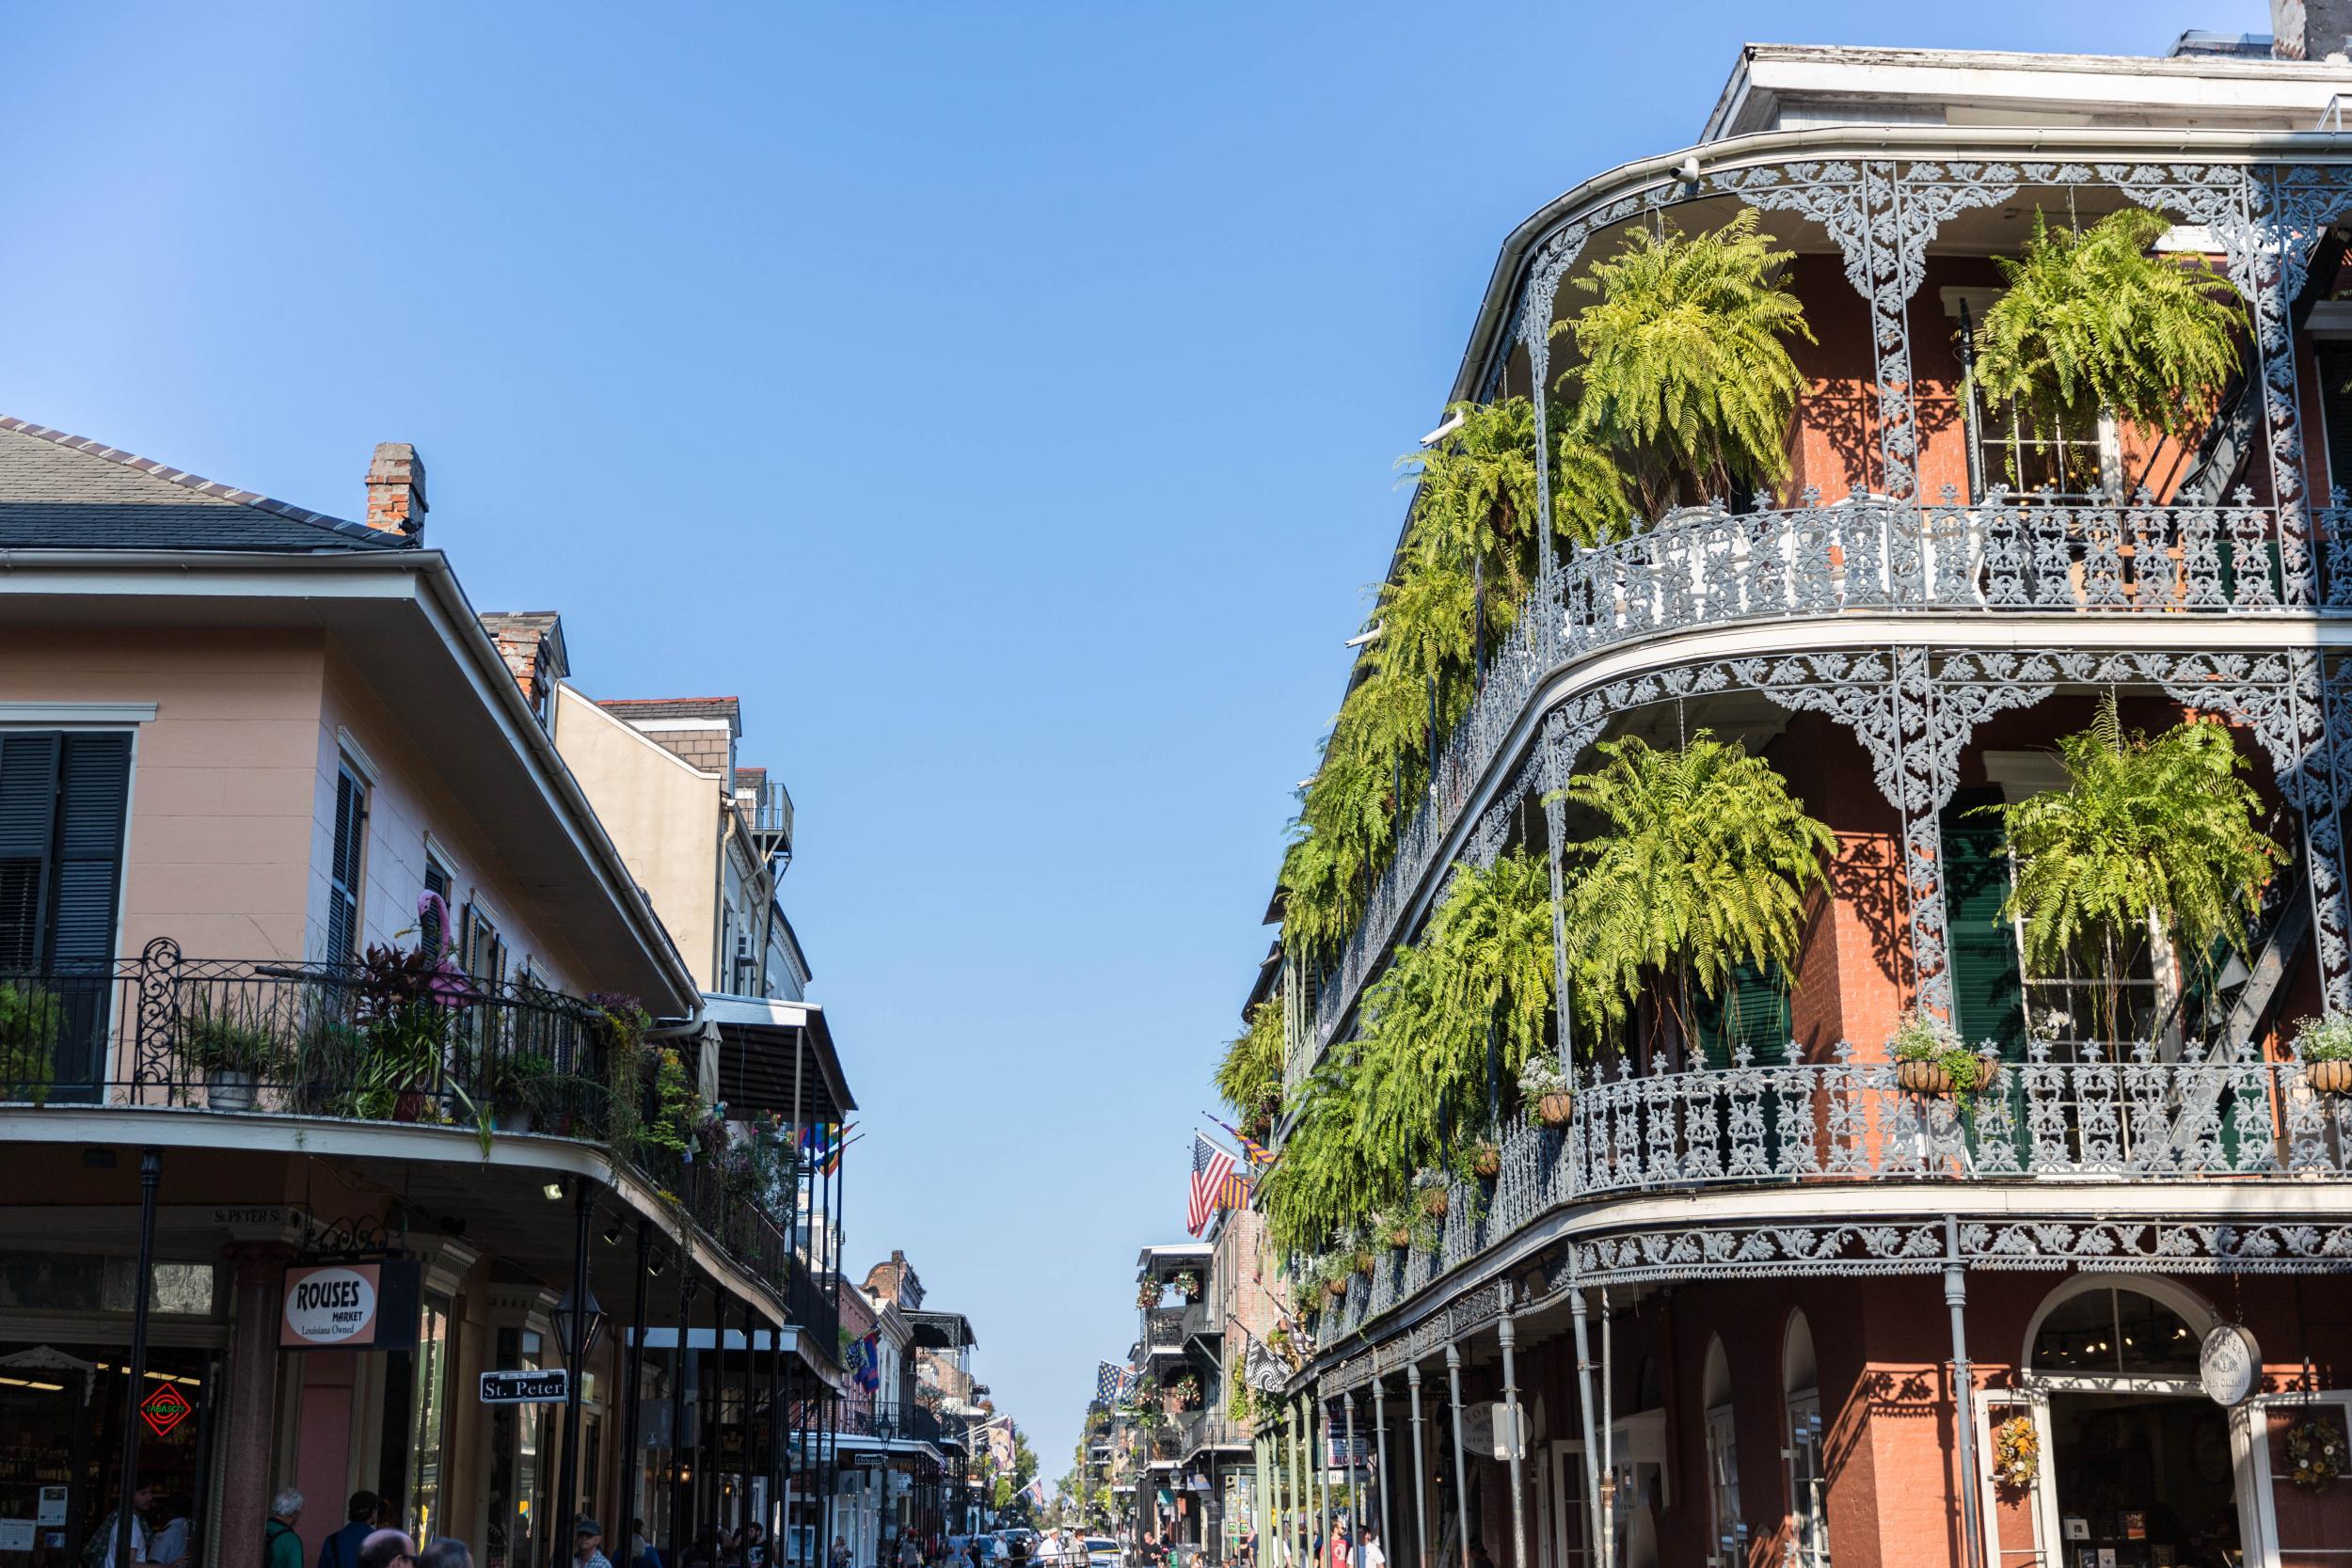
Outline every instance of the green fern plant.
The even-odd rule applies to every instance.
[[[1250,1013],[1247,1029],[1229,1044],[1214,1076],[1214,1086],[1246,1127],[1253,1119],[1279,1114],[1285,1061],[1283,1009],[1279,998],[1262,1001]]]
[[[2197,257],[2158,257],[2150,247],[2171,225],[2165,214],[2135,206],[2107,215],[2082,232],[2050,229],[2040,211],[2021,257],[1994,259],[2009,287],[1976,327],[1974,365],[1963,393],[1974,392],[1989,410],[2013,402],[2043,436],[2062,423],[2081,429],[2106,409],[2144,428],[2176,437],[2210,420],[2223,387],[2238,367],[2245,313],[2234,287]]]
[[[2019,870],[1999,918],[2021,921],[2026,958],[2039,973],[2056,974],[2071,961],[2088,975],[2128,974],[2148,944],[2152,919],[2194,960],[2223,943],[2243,950],[2247,914],[2284,851],[2257,827],[2261,798],[2241,776],[2248,766],[2224,724],[2193,719],[2154,737],[2122,731],[2113,693],[2108,693],[2087,728],[2058,742],[2067,786],[1977,811],[1998,816]],[[2103,1037],[2113,1039],[2119,1023],[2112,987],[2095,987]]]
[[[1696,234],[1631,228],[1615,256],[1597,262],[1574,286],[1597,297],[1551,331],[1571,336],[1583,361],[1564,372],[1559,385],[1576,388],[1575,435],[1615,456],[1646,515],[1656,517],[1674,505],[1781,482],[1791,472],[1787,437],[1804,382],[1786,345],[1792,336],[1813,341],[1803,308],[1785,277],[1786,251],[1759,230],[1756,213],[1749,208],[1720,229]]]
[[[1691,988],[1714,998],[1740,962],[1794,969],[1806,895],[1820,880],[1836,841],[1828,827],[1806,813],[1777,772],[1738,742],[1719,742],[1702,728],[1681,751],[1660,750],[1632,736],[1600,744],[1598,768],[1578,775],[1556,796],[1601,818],[1605,832],[1564,847],[1574,866],[1563,904],[1575,1006],[1586,1024],[1605,1031],[1621,1027],[1645,991],[1655,991],[1661,1009],[1691,1038]]]

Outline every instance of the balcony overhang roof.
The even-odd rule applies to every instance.
[[[393,726],[503,852],[521,907],[515,912],[534,931],[560,933],[573,950],[565,958],[597,990],[636,994],[658,1017],[691,1018],[701,1004],[698,987],[547,732],[541,727],[441,551],[335,548],[317,552],[47,548],[11,550],[0,578],[0,620],[17,626],[74,627],[135,626],[197,634],[304,630],[326,634],[333,653],[389,710]]]
[[[940,1350],[955,1350],[977,1347],[977,1338],[967,1319],[961,1313],[902,1308],[911,1330],[913,1343],[919,1347]]]
[[[1186,1270],[1205,1267],[1213,1258],[1214,1246],[1206,1241],[1145,1246],[1138,1255],[1137,1276],[1139,1281],[1154,1278],[1165,1278]]]
[[[704,997],[704,1018],[718,1027],[721,1042],[719,1064],[720,1096],[733,1113],[774,1112],[795,1126],[842,1121],[855,1106],[821,1006],[816,1004],[712,993]]]

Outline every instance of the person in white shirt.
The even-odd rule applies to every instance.
[[[181,1558],[168,1561],[156,1558],[151,1549],[144,1517],[154,1506],[157,1491],[155,1483],[142,1483],[133,1494],[127,1505],[130,1514],[132,1568],[181,1568],[186,1560],[183,1547]],[[106,1544],[103,1568],[117,1568],[117,1548],[119,1544],[118,1516],[110,1512],[102,1524]]]
[[[1378,1530],[1367,1525],[1361,1531],[1361,1542],[1356,1568],[1386,1568],[1386,1559],[1378,1541]]]

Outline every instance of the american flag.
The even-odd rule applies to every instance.
[[[1187,1225],[1190,1234],[1199,1237],[1204,1232],[1212,1216],[1221,1206],[1219,1202],[1227,1179],[1234,1173],[1234,1161],[1231,1154],[1196,1131],[1191,1171]]]

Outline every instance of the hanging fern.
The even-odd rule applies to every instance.
[[[2065,423],[2081,429],[2107,410],[2146,429],[2178,436],[2210,420],[2225,384],[2238,367],[2245,314],[2233,285],[2196,257],[2158,257],[2150,248],[2171,226],[2164,214],[2129,207],[2102,218],[2084,233],[2050,229],[2040,211],[2022,257],[1994,259],[2009,287],[1977,327],[1975,364],[1964,390],[1975,390],[1990,409],[2014,401],[2042,436]]]
[[[2122,732],[2112,693],[2104,698],[2090,727],[2058,742],[2067,787],[1978,810],[1999,816],[2019,870],[2000,919],[2022,920],[2027,959],[2040,973],[2058,974],[2070,958],[2087,974],[2125,974],[2147,942],[2147,924],[2153,915],[2193,962],[2224,942],[2242,951],[2247,939],[2245,915],[2284,852],[2256,826],[2261,798],[2240,776],[2247,766],[2226,726],[2194,719],[2154,737]],[[2111,1039],[2119,1020],[2096,1021]]]
[[[1643,993],[1657,986],[1661,1006],[1680,1018],[1692,982],[1708,997],[1717,996],[1737,964],[1795,966],[1805,893],[1820,880],[1836,841],[1827,826],[1805,813],[1777,772],[1738,742],[1718,742],[1703,728],[1679,751],[1659,750],[1631,736],[1600,744],[1600,767],[1574,777],[1558,797],[1597,815],[1607,826],[1603,834],[1565,847],[1576,865],[1563,905],[1579,1017],[1597,1029],[1619,1026]]]
[[[1248,1028],[1228,1046],[1214,1077],[1215,1088],[1242,1122],[1246,1122],[1279,1110],[1285,1062],[1282,1004],[1277,998],[1261,1002],[1250,1013]]]
[[[1574,286],[1598,297],[1551,331],[1572,336],[1584,362],[1565,372],[1560,384],[1577,388],[1576,434],[1615,456],[1652,518],[1676,504],[1782,482],[1789,474],[1788,431],[1804,381],[1785,343],[1792,336],[1813,341],[1802,306],[1784,276],[1788,253],[1758,230],[1756,212],[1749,208],[1721,229],[1694,235],[1633,228],[1613,258],[1599,261]]]

